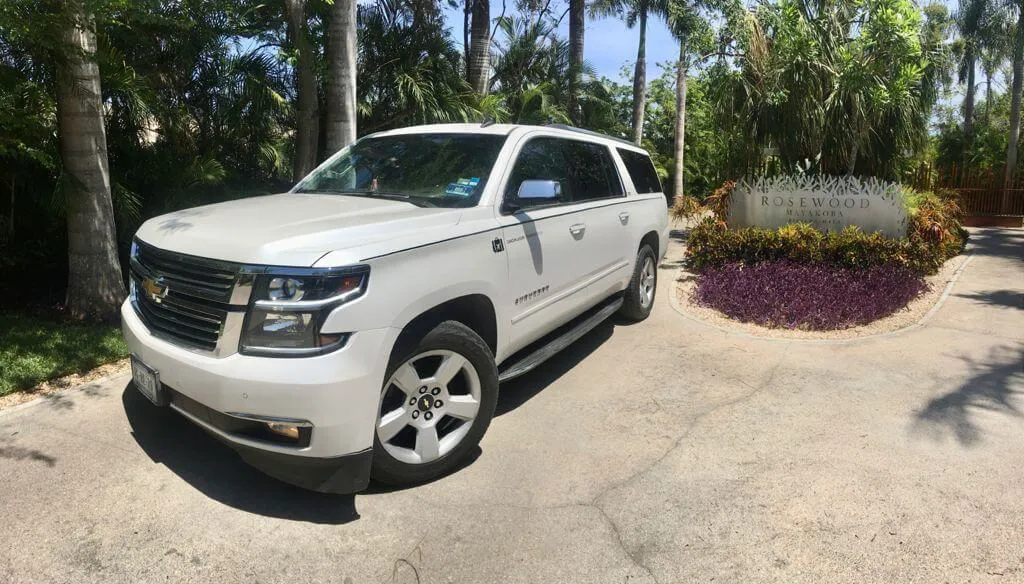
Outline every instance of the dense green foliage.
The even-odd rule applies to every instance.
[[[0,396],[19,390],[30,388],[45,380],[88,370],[102,364],[127,356],[127,348],[118,327],[110,325],[70,324],[52,319],[20,315],[0,314]]]
[[[1010,129],[1010,94],[1006,91],[993,90],[976,109],[970,143],[966,139],[960,113],[950,108],[943,108],[938,112],[936,125],[937,133],[932,139],[935,166],[942,173],[948,175],[957,167],[961,172],[966,168],[973,175],[986,176],[991,173],[1000,174],[1005,163]],[[1024,167],[1024,152],[1018,152],[1017,167]]]
[[[746,144],[749,163],[759,165],[765,147],[773,150],[787,171],[799,165],[830,174],[854,173],[897,179],[909,156],[926,144],[929,115],[937,97],[937,81],[931,69],[942,47],[931,43],[920,11],[911,0],[803,2],[786,0],[762,5],[747,17],[739,42],[744,51],[740,69],[726,76],[723,94],[750,140]]]
[[[979,30],[1000,42],[954,38],[960,22],[939,5],[918,8],[911,0],[767,1],[745,11],[738,2],[609,2],[605,13],[634,23],[643,9],[651,19],[667,18],[688,65],[684,183],[686,192],[703,197],[725,181],[749,172],[785,171],[797,165],[814,172],[867,174],[900,179],[933,157],[940,167],[967,164],[998,170],[1004,159],[1011,125],[1009,79],[1003,70],[1012,57],[1017,13],[1010,2],[992,2]],[[83,0],[95,18],[114,208],[122,254],[140,221],[157,214],[203,203],[282,190],[290,185],[297,127],[296,47],[288,33],[283,0]],[[478,96],[468,85],[459,31],[447,29],[437,0],[380,0],[360,4],[357,88],[359,134],[417,123],[485,120],[532,123],[576,121],[579,125],[620,137],[630,136],[634,110],[632,66],[617,81],[597,77],[586,63],[576,84],[567,41],[560,32],[565,3],[512,2],[499,14],[495,5],[489,93]],[[67,270],[66,204],[61,189],[65,175],[58,147],[56,71],[67,55],[60,42],[63,4],[54,0],[6,0],[0,4],[0,285],[4,305],[63,303]],[[663,63],[663,74],[646,85],[643,138],[667,187],[673,184],[677,87],[673,63]],[[949,87],[969,45],[976,47],[988,91],[973,115],[973,139],[967,142],[959,110],[947,109],[933,116],[939,95]],[[305,21],[312,47],[322,123],[325,110],[324,57],[329,0],[306,0]],[[928,123],[936,118],[938,134],[928,143]],[[321,122],[318,161],[327,156]],[[622,60],[632,59],[636,47],[623,47]],[[579,92],[573,112],[570,87]]]

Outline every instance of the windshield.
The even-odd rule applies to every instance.
[[[351,145],[328,165],[311,173],[292,190],[297,193],[331,193],[403,200],[422,206],[453,207],[467,207],[476,205],[500,150],[506,139],[505,135],[436,133],[364,138]]]

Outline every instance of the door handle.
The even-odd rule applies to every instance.
[[[619,215],[620,222],[624,225],[628,223],[630,216],[631,215],[627,212],[623,211]]]
[[[581,238],[584,234],[586,229],[586,225],[581,223],[577,223],[579,224],[574,224],[569,227],[570,233],[577,239]]]

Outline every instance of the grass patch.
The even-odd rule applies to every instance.
[[[128,350],[118,326],[109,324],[83,324],[18,314],[0,314],[0,396],[33,387],[43,381],[70,374],[83,372],[103,364],[128,356]]]

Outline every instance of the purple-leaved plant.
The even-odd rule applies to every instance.
[[[860,270],[852,270],[825,263],[801,264],[786,260],[761,262],[752,266],[736,264],[706,269],[700,274],[693,295],[698,304],[714,308],[734,319],[770,327],[812,330],[835,330],[868,323],[897,312],[929,287],[922,276],[911,269],[897,264],[887,264]]]

